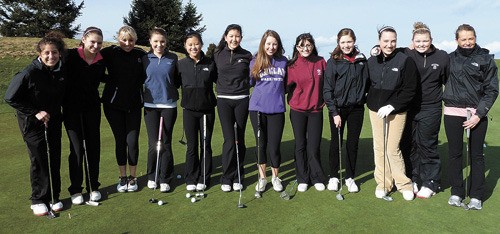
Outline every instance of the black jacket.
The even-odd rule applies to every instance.
[[[359,105],[363,105],[366,101],[366,94],[368,86],[368,70],[366,57],[361,53],[356,55],[354,62],[349,62],[347,59],[335,60],[331,57],[327,62],[323,92],[323,97],[330,113],[334,116],[339,115],[337,108],[340,108]]]
[[[240,47],[233,50],[231,50],[226,46],[223,50],[217,51],[212,55],[216,66],[217,76],[217,84],[216,89],[218,95],[227,95],[231,96],[240,95],[249,95],[249,91],[250,87],[249,82],[249,66],[252,56],[250,52]]]
[[[114,45],[103,49],[101,51],[108,73],[107,79],[105,81],[105,85],[101,100],[106,105],[113,108],[126,111],[143,107],[143,84],[146,78],[146,75],[143,66],[142,59],[146,52],[139,48],[134,48],[131,52],[126,52],[118,46]]]
[[[105,79],[105,72],[106,68],[102,59],[90,65],[83,59],[80,56],[77,48],[68,50],[68,55],[65,61],[66,81],[67,86],[66,91],[67,94],[64,99],[63,108],[64,112],[71,111],[71,112],[80,111],[84,111],[100,107],[101,102],[98,89],[101,81],[102,83]]]
[[[444,82],[448,76],[449,72],[449,56],[445,51],[437,49],[431,44],[431,52],[427,53],[420,53],[417,51],[406,48],[404,52],[414,60],[419,72],[419,88],[417,89],[417,93],[414,100],[416,105],[412,107],[417,108],[423,106],[432,106],[441,107],[442,97],[442,91]]]
[[[213,85],[216,81],[216,73],[213,61],[209,58],[202,55],[202,58],[197,63],[188,56],[178,61],[177,68],[178,75],[176,76],[177,82],[181,85],[182,93],[181,106],[186,109],[193,111],[206,111],[213,110],[216,105],[216,98],[213,89]]]
[[[413,99],[416,93],[418,81],[418,73],[415,63],[411,58],[400,51],[397,50],[387,58],[382,54],[368,58],[368,66],[370,81],[370,86],[367,97],[367,107],[371,110],[377,112],[379,108],[390,104],[396,109],[392,113],[401,113],[407,111],[410,103]]]
[[[480,47],[477,44],[469,56],[465,56],[456,50],[449,54],[450,58],[450,75],[445,84],[445,88],[443,96],[444,105],[450,107],[455,107],[464,108],[469,107],[476,108],[476,114],[481,118],[486,116],[498,96],[498,69],[492,55],[489,54],[489,50]]]

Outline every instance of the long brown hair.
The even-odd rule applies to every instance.
[[[268,70],[271,65],[271,60],[270,56],[268,56],[265,50],[265,43],[268,37],[272,37],[276,39],[278,43],[278,47],[276,52],[273,55],[273,57],[281,57],[284,53],[285,52],[279,35],[276,31],[271,30],[267,30],[263,35],[260,42],[257,54],[255,56],[255,61],[254,65],[251,70],[251,75],[254,79],[259,80],[260,78],[259,74],[264,71],[264,72]]]
[[[350,36],[356,43],[356,38],[355,34],[353,30],[349,28],[344,28],[340,30],[337,35],[337,45],[333,52],[331,54],[331,58],[335,60],[339,60],[343,58],[344,53],[342,51],[340,47],[339,42],[342,36]]]

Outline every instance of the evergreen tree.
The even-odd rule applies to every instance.
[[[212,57],[213,54],[216,48],[216,45],[214,43],[210,43],[208,47],[207,48],[206,54],[204,54],[208,57]]]
[[[138,37],[137,45],[149,46],[149,32],[152,28],[157,27],[165,29],[167,32],[169,49],[175,51],[184,51],[182,39],[186,32],[191,31],[196,31],[201,33],[205,30],[205,26],[199,27],[200,23],[203,19],[201,14],[197,14],[196,7],[190,0],[183,8],[182,4],[182,0],[134,0],[132,3],[132,8],[127,17],[124,17],[124,23],[132,27],[136,30]]]
[[[72,26],[72,24],[79,15],[80,17],[84,4],[83,0],[78,6],[71,0],[0,0],[0,33],[2,36],[23,37],[43,37],[49,30],[57,30],[61,32],[68,38],[73,38],[80,29],[80,25]]]

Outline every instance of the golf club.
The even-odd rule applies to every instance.
[[[44,133],[47,151],[48,168],[49,174],[49,183],[51,195],[51,200],[52,205],[50,205],[50,209],[47,214],[47,218],[50,219],[56,218],[57,216],[55,212],[52,208],[53,207],[51,206],[55,204],[54,201],[53,188],[52,179],[52,175],[50,154],[50,150],[48,136],[48,126],[46,122],[45,124],[45,128]]]
[[[201,192],[201,198],[204,198],[204,193],[206,186],[206,137],[207,137],[206,114],[204,114],[203,117],[203,188]],[[196,195],[198,198],[199,193],[197,193]]]
[[[383,200],[391,202],[394,199],[390,196],[388,194],[387,196],[386,183],[386,160],[388,164],[387,145],[387,138],[388,124],[387,117],[384,117],[383,130],[383,134],[384,140],[383,138],[384,146],[384,162],[383,167],[384,179],[383,177],[384,183],[384,193],[386,193],[382,198]]]
[[[297,178],[293,183],[289,191],[287,192],[285,189],[280,195],[280,197],[285,200],[289,200],[291,199],[291,195],[297,183]]]
[[[155,197],[156,189],[158,185],[157,183],[158,171],[159,165],[159,161],[161,146],[162,145],[161,141],[163,126],[163,117],[160,117],[159,129],[157,147],[156,146],[157,154],[156,160],[155,177],[155,185],[153,190],[153,194],[151,199],[149,199],[149,202],[154,204],[158,202],[157,198],[156,200]]]
[[[83,114],[80,114],[81,125],[82,135],[82,139],[84,152],[84,156],[85,166],[84,166],[86,170],[85,171],[86,177],[88,181],[89,190],[90,190],[89,196],[89,200],[85,203],[88,205],[93,206],[98,206],[101,204],[100,203],[91,199],[91,196],[93,192],[92,186],[91,184],[92,182],[90,178],[89,165],[87,152],[86,141],[84,126],[83,118]]]
[[[184,134],[185,136],[184,130],[183,128],[182,135],[182,136],[180,140],[179,141],[180,144],[184,145],[188,144],[184,141]]]
[[[344,200],[344,197],[341,192],[342,190],[343,185],[342,182],[342,148],[341,150],[342,145],[341,140],[342,142],[341,135],[341,130],[340,126],[336,129],[338,129],[338,137],[339,155],[339,175],[340,187],[338,190],[338,194],[336,195],[336,199],[340,201]]]
[[[468,192],[470,192],[468,188],[469,187],[469,183],[470,169],[470,161],[469,163],[470,157],[470,151],[469,147],[470,137],[470,128],[467,128],[466,131],[466,136],[467,140],[466,145],[466,167],[465,186],[465,194],[464,198],[461,203],[461,205],[464,209],[465,210],[469,210],[469,206],[464,203],[469,195]],[[467,121],[469,121],[472,115],[470,110],[468,108],[467,110]]]
[[[261,198],[262,196],[262,192],[260,186],[259,188],[259,184],[260,182],[262,169],[260,163],[260,135],[261,131],[260,126],[260,113],[261,112],[257,111],[257,164],[256,162],[258,170],[257,179],[258,177],[257,184],[257,188],[254,196],[256,197],[254,198]],[[265,188],[262,188],[262,190],[265,190]]]
[[[238,141],[238,137],[237,124],[235,121],[234,125],[235,141],[236,154],[237,168],[238,178],[238,182],[241,186],[241,180],[240,167],[239,156]],[[242,194],[242,190],[240,186],[239,192],[239,196],[237,208],[243,208],[247,207],[245,205],[241,203]]]

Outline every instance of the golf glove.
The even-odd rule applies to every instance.
[[[387,105],[382,107],[378,110],[377,115],[380,118],[384,118],[388,116],[395,108],[391,105]]]

